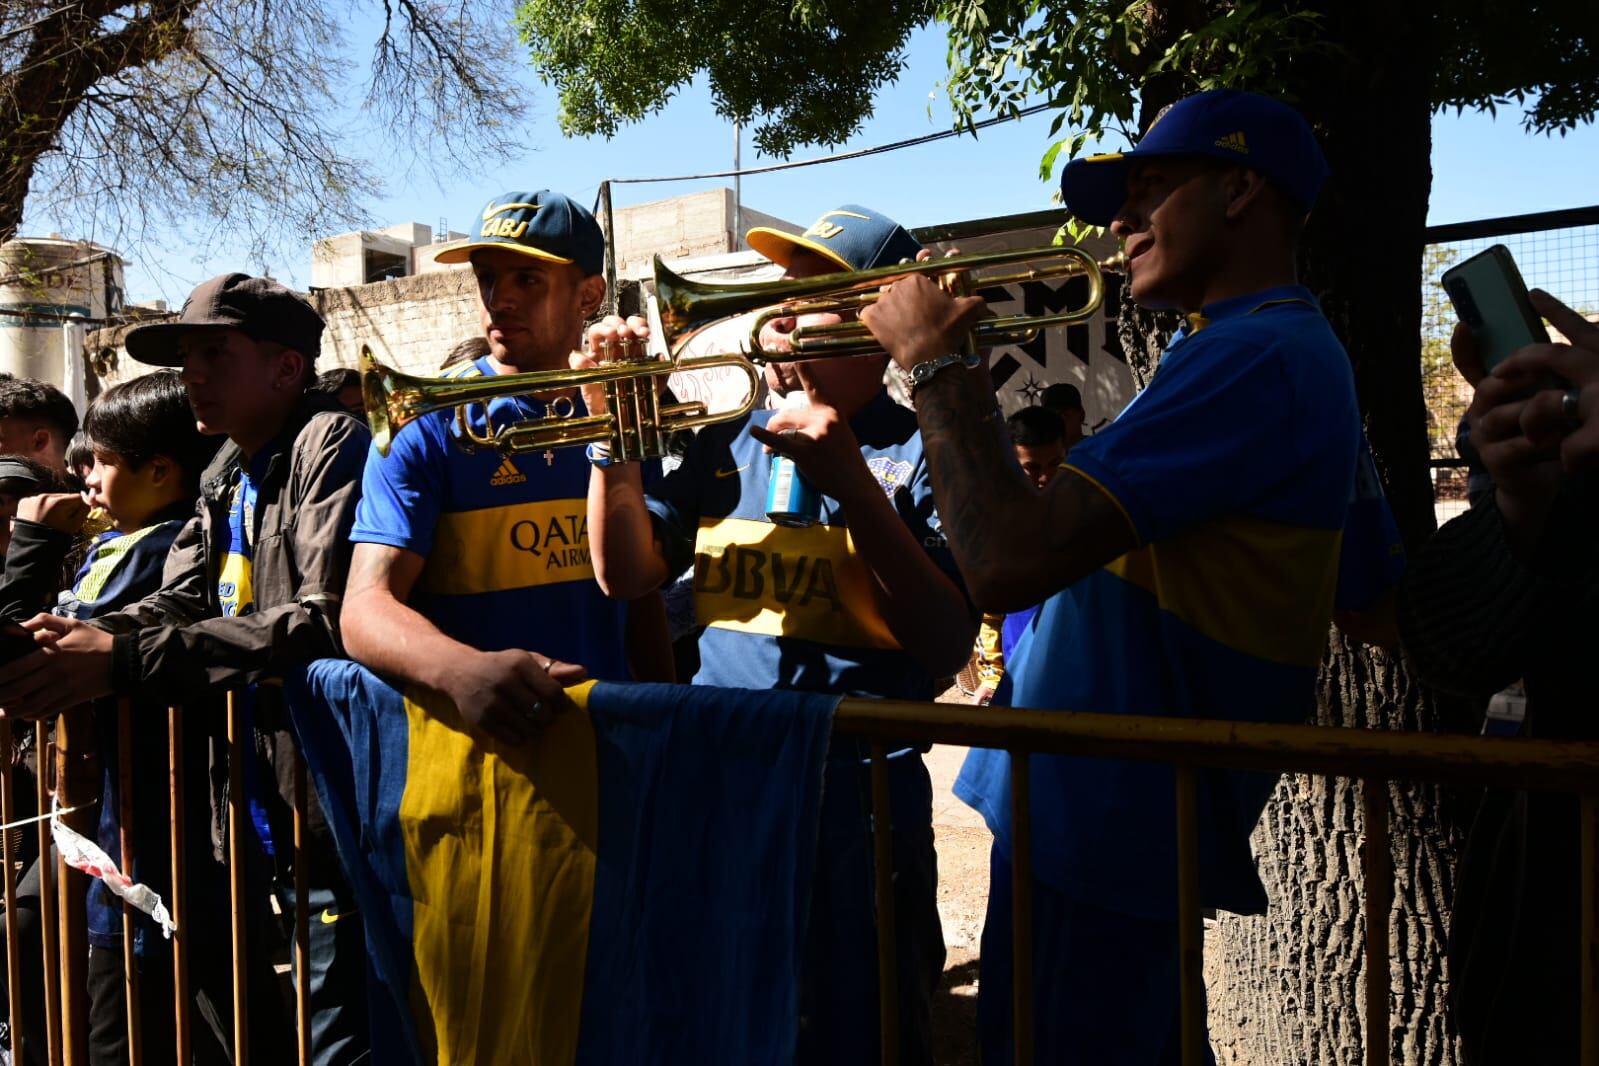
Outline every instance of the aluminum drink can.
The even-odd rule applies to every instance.
[[[773,455],[771,461],[766,506],[767,517],[775,525],[794,528],[808,527],[817,523],[821,515],[821,496],[811,484],[805,480],[791,458],[781,455]]]

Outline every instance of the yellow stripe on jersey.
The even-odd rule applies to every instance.
[[[414,1016],[433,1020],[437,1030],[420,1034],[428,1060],[440,1063],[499,1063],[532,1066],[572,1064],[577,1051],[589,937],[598,835],[598,769],[594,735],[588,715],[580,710],[556,716],[534,744],[512,749],[473,736],[448,698],[416,688],[405,695],[409,753],[399,819],[413,904]],[[585,688],[573,694],[580,707],[588,694]]]
[[[896,649],[900,648],[877,608],[872,577],[845,528],[817,525],[806,528],[787,528],[749,519],[703,519],[697,535],[694,585],[696,617],[703,624],[722,629],[773,636],[797,637],[825,644],[867,648]]]
[[[1176,538],[1134,550],[1107,565],[1106,570],[1155,595],[1159,604],[1202,635],[1241,652],[1274,662],[1314,667],[1321,659],[1336,588],[1341,531],[1305,528],[1253,518],[1230,518],[1213,521]]]
[[[587,538],[586,501],[579,497],[447,513],[441,516],[418,586],[419,590],[433,595],[469,595],[594,579],[594,572]]]
[[[253,604],[252,559],[247,555],[229,551],[224,555],[219,574],[218,589],[221,613],[225,618],[249,613]]]

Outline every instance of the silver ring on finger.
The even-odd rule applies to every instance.
[[[1562,412],[1567,422],[1574,427],[1581,424],[1581,391],[1576,389],[1569,389],[1562,394]]]

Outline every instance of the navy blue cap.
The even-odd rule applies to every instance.
[[[1328,164],[1307,122],[1295,109],[1273,98],[1235,90],[1212,90],[1183,98],[1165,109],[1131,152],[1095,155],[1073,160],[1062,170],[1061,189],[1063,201],[1070,214],[1091,225],[1107,226],[1126,201],[1129,160],[1161,156],[1200,156],[1220,159],[1256,170],[1308,212],[1329,172]]]
[[[752,249],[776,263],[788,268],[796,250],[809,250],[838,265],[841,270],[860,270],[914,259],[923,247],[898,222],[861,205],[848,204],[824,214],[799,236],[767,227],[752,228],[746,235],[746,241]]]
[[[599,275],[604,271],[604,238],[601,228],[591,212],[563,194],[549,190],[535,192],[508,192],[492,199],[482,208],[478,236],[464,243],[446,248],[435,255],[436,262],[449,264],[468,261],[472,253],[480,249],[506,249],[551,262],[577,265],[585,275]]]

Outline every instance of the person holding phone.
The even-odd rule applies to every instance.
[[[1490,372],[1478,331],[1463,321],[1452,340],[1456,365],[1477,391],[1467,415],[1471,443],[1494,482],[1480,505],[1448,522],[1415,556],[1399,591],[1399,625],[1405,647],[1420,678],[1433,688],[1483,700],[1521,677],[1528,699],[1521,733],[1544,738],[1591,739],[1599,736],[1591,705],[1595,685],[1587,663],[1599,634],[1599,497],[1589,475],[1599,464],[1599,327],[1548,294],[1533,290],[1528,305],[1566,338],[1564,343],[1544,339],[1501,355]],[[1467,1063],[1532,1062],[1555,1065],[1578,1062],[1580,1003],[1577,802],[1575,797],[1494,790],[1483,795],[1459,862],[1449,941],[1450,1003]]]

